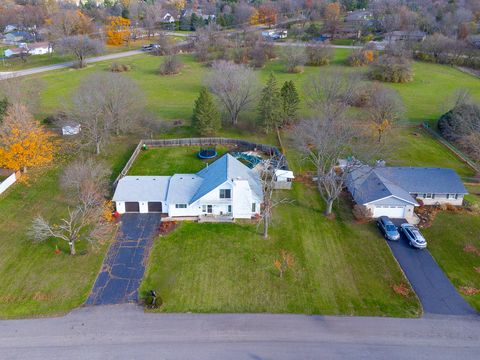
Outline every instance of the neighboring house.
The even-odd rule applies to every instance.
[[[162,22],[167,23],[174,23],[175,21],[175,17],[169,13],[167,12],[162,18]]]
[[[3,33],[6,34],[17,30],[17,26],[12,24],[7,24],[5,28]]]
[[[283,39],[287,38],[288,34],[288,31],[286,30],[271,29],[271,30],[262,31],[261,36],[266,40],[274,40]]]
[[[426,33],[421,31],[394,31],[385,34],[385,40],[389,42],[404,41],[420,42],[424,40],[426,36]]]
[[[19,47],[20,48],[14,48],[8,49],[4,51],[4,55],[7,59],[8,58],[16,56],[19,56],[27,53],[27,50]]]
[[[348,13],[344,20],[348,23],[354,23],[352,24],[362,25],[366,23],[372,18],[372,14],[370,11],[366,10],[355,10],[357,11],[352,11]]]
[[[75,124],[71,123],[73,124],[66,124],[62,126],[62,135],[66,136],[70,136],[79,134],[81,130],[81,125],[79,124]]]
[[[426,205],[448,204],[458,206],[462,205],[464,196],[468,193],[459,177],[454,170],[443,168],[405,167],[378,167],[374,168],[364,165],[348,174],[347,186],[355,202],[365,206],[371,210],[374,218],[385,215],[394,218],[404,218],[408,220],[414,218],[414,207],[419,206],[419,201]]]
[[[35,55],[41,55],[50,53],[54,50],[49,46],[48,42],[41,42],[37,43],[20,43],[18,48],[14,48],[5,50],[4,56],[8,58],[14,56],[18,56],[22,54]]]
[[[4,38],[5,42],[11,44],[17,44],[23,42],[30,41],[33,39],[33,35],[27,32],[23,31],[14,31],[16,32],[11,32],[6,34]]]
[[[263,192],[259,174],[246,166],[229,154],[228,153],[195,174],[176,174],[172,176],[126,176],[119,180],[113,199],[118,213],[133,212],[147,213],[154,212],[166,214],[170,217],[193,217],[221,215],[233,218],[242,218],[249,219],[259,214],[263,200]]]

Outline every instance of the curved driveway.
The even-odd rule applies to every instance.
[[[208,360],[223,359],[279,360],[286,359],[423,359],[475,359],[480,352],[480,319],[473,317],[431,317],[416,319],[375,318],[363,317],[333,317],[294,315],[243,314],[146,314],[134,304],[80,308],[63,317],[27,320],[0,321],[0,359],[70,359],[169,359],[204,359]]]

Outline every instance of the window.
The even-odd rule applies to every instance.
[[[223,199],[230,199],[231,197],[231,190],[229,189],[220,189],[220,198]]]
[[[432,198],[432,194],[430,193],[426,193],[428,194],[424,194],[424,198]]]
[[[447,194],[446,197],[448,199],[456,199],[458,198],[458,194]]]
[[[256,211],[256,203],[252,203],[252,213],[255,213]]]
[[[228,211],[227,209],[228,213],[232,213],[232,206],[230,205],[228,205]]]
[[[187,204],[175,204],[175,207],[178,209],[183,209],[187,208]]]

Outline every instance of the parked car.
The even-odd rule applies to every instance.
[[[384,235],[384,236],[387,240],[391,240],[395,241],[400,239],[400,235],[398,231],[397,232],[397,228],[390,219],[390,218],[386,216],[382,216],[377,219],[377,225]]]
[[[143,51],[154,51],[152,50],[157,49],[161,46],[157,44],[145,44],[147,45],[143,45],[142,48]]]
[[[425,239],[420,232],[418,228],[413,225],[406,223],[405,223],[401,225],[400,230],[404,233],[406,237],[409,242],[409,245],[414,247],[416,248],[423,249],[427,247],[427,243]]]

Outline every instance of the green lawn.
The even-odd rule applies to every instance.
[[[155,288],[164,301],[164,305],[159,311],[172,312],[285,312],[315,314],[332,314],[398,316],[417,316],[420,311],[418,301],[412,293],[407,299],[395,293],[391,286],[406,282],[387,246],[373,225],[356,225],[352,224],[349,206],[343,201],[337,209],[337,220],[328,220],[322,215],[323,207],[316,190],[301,184],[295,184],[294,189],[281,195],[294,199],[295,203],[277,208],[269,239],[264,241],[254,225],[242,224],[208,224],[184,223],[172,233],[155,241],[145,279],[140,287],[142,292]],[[282,280],[273,265],[281,250],[286,250],[294,256],[295,264]]]
[[[197,154],[199,147],[187,147],[175,147],[153,148],[141,152],[134,163],[128,174],[129,175],[171,175],[175,173],[195,173],[199,171],[209,163],[213,162],[215,159],[206,161],[198,158]],[[216,149],[218,154],[217,159],[222,155],[227,152],[228,148],[219,146]]]
[[[480,218],[478,214],[475,215],[462,213],[458,214],[447,212],[441,212],[436,218],[432,226],[422,230],[428,242],[428,248],[439,264],[457,288],[464,287],[471,287],[480,290]],[[469,303],[480,312],[480,293],[476,295],[463,296]],[[469,245],[479,250],[477,254],[465,251],[464,248]]]

